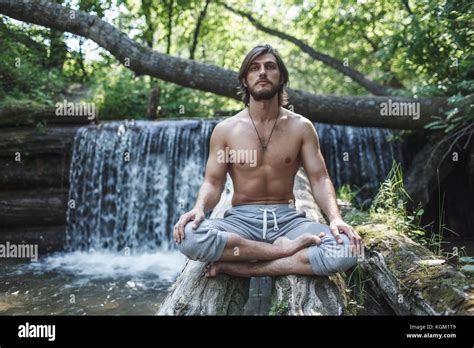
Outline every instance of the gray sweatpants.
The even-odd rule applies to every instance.
[[[192,229],[193,221],[188,222],[185,228],[185,238],[178,246],[179,250],[190,259],[205,262],[216,261],[221,258],[227,242],[229,233],[235,233],[246,239],[263,242],[272,243],[279,237],[285,236],[292,240],[304,233],[318,234],[322,232],[326,232],[320,245],[315,245],[308,248],[308,255],[312,269],[316,275],[328,275],[346,270],[356,265],[357,257],[353,255],[349,240],[345,234],[341,234],[344,244],[338,244],[327,225],[319,224],[307,219],[305,212],[293,208],[286,204],[272,204],[268,205],[256,204],[234,206],[226,211],[223,218],[205,219],[196,229]]]

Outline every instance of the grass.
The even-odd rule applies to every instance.
[[[427,225],[422,226],[421,220],[425,210],[419,206],[410,211],[408,206],[412,199],[404,186],[404,181],[402,169],[400,164],[394,161],[385,181],[381,185],[379,190],[370,208],[366,211],[360,210],[360,207],[353,208],[344,215],[344,220],[352,226],[360,226],[368,222],[385,224],[396,231],[404,234],[416,242],[426,247],[436,255],[449,259],[458,256],[464,252],[463,248],[457,249],[452,252],[448,252],[443,249],[443,237],[445,230],[449,230],[444,221],[444,194],[439,193],[438,200],[438,229],[430,233],[427,229],[434,221]],[[349,185],[345,184],[339,188],[337,195],[338,199],[349,203],[355,207],[355,198],[361,190],[353,190]]]
[[[444,251],[442,245],[444,244],[443,237],[444,232],[447,228],[444,222],[444,194],[442,198],[440,193],[438,199],[439,203],[438,210],[438,230],[429,234],[426,228],[434,222],[424,226],[421,225],[421,219],[425,211],[419,206],[412,211],[407,208],[409,203],[412,199],[404,187],[402,170],[401,165],[394,161],[386,180],[382,183],[380,188],[369,211],[369,220],[376,223],[383,223],[389,226],[395,230],[406,235],[416,242],[426,247],[437,256],[449,258],[449,253]]]

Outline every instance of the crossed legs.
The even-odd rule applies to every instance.
[[[278,276],[291,274],[308,275],[314,275],[314,272],[311,267],[308,256],[308,248],[303,248],[291,256],[275,259],[270,261],[240,262],[219,261],[207,264],[205,268],[206,276],[209,277],[213,277],[220,273],[224,273],[235,276],[242,277],[267,276]]]
[[[340,249],[327,226],[311,223],[305,224],[291,231],[284,237],[277,238],[272,244],[247,239],[236,233],[226,232],[216,228],[205,220],[197,230],[191,230],[191,224],[186,225],[185,238],[178,245],[179,250],[189,258],[193,260],[197,260],[208,263],[205,268],[206,276],[213,277],[220,273],[243,277],[264,276],[273,276],[293,274],[308,275],[327,275],[347,270],[356,264],[357,258],[332,254],[336,249]],[[349,239],[342,234],[345,246],[350,244]]]

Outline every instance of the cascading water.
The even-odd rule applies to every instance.
[[[170,232],[180,215],[190,209],[194,203],[198,190],[203,178],[203,169],[207,159],[209,138],[213,128],[217,122],[187,121],[163,121],[159,122],[134,121],[130,122],[115,122],[80,128],[75,139],[70,176],[70,191],[66,233],[67,247],[71,250],[107,249],[116,251],[126,248],[133,252],[159,249],[164,250],[170,249]]]
[[[389,141],[390,131],[386,129],[356,127],[335,125],[317,124],[316,126],[320,140],[321,149],[331,178],[336,188],[340,187],[344,184],[348,184],[359,192],[356,198],[359,204],[364,201],[370,202],[377,192],[381,183],[386,177],[392,165],[392,160],[401,161],[401,148],[398,142]]]
[[[208,153],[209,138],[218,120],[205,120],[195,121],[186,120],[182,121],[161,121],[113,122],[81,128],[76,135],[71,166],[69,207],[67,218],[67,246],[69,250],[105,249],[110,251],[129,250],[133,252],[174,249],[174,244],[170,243],[173,226],[182,214],[192,208],[202,181]],[[390,132],[382,129],[317,124],[321,147],[329,172],[336,188],[345,183],[362,188],[360,196],[363,200],[374,195],[380,183],[388,172],[393,158],[398,158],[398,146],[386,140]]]

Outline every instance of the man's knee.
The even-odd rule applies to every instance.
[[[314,272],[317,275],[325,276],[334,274],[340,272],[344,272],[357,265],[357,258],[352,251],[349,239],[346,235],[340,234],[343,240],[343,244],[338,244],[330,237],[325,243],[323,238],[323,245],[311,247],[308,250],[308,258]]]
[[[215,261],[219,259],[225,247],[227,237],[224,232],[210,226],[208,226],[204,220],[196,230],[192,228],[194,221],[191,221],[186,224],[184,231],[184,238],[181,243],[177,245],[179,251],[190,259],[205,262]]]
[[[184,238],[181,243],[177,244],[178,250],[190,259],[194,260],[198,260],[198,250],[199,246],[196,240],[196,236],[194,232],[195,231],[192,227],[194,221],[190,221],[185,225],[184,232]]]

